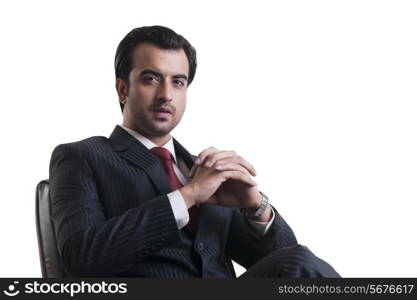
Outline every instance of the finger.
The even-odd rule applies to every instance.
[[[250,186],[256,186],[257,184],[251,177],[240,171],[226,171],[221,173],[223,177],[225,180],[230,179],[232,179],[240,181]]]
[[[216,151],[218,152],[213,152],[208,154],[205,160],[204,165],[206,167],[211,167],[217,161],[226,158],[237,156],[236,152],[232,151]]]
[[[237,163],[231,162],[227,162],[229,163],[225,163],[217,165],[217,162],[215,168],[218,171],[239,171],[246,174],[248,176],[250,176],[250,174],[248,170]]]
[[[252,165],[240,156],[234,156],[232,157],[224,158],[220,160],[216,161],[216,163],[212,166],[215,168],[218,166],[230,163],[235,163],[240,165],[250,172],[249,173],[253,176],[256,176],[256,171]]]
[[[199,165],[195,163],[192,167],[189,173],[189,177],[191,178],[195,176],[193,175],[195,175],[197,171],[200,166],[201,165]]]
[[[210,147],[199,153],[198,157],[195,162],[195,164],[200,165],[204,162],[207,156],[212,153],[218,152],[219,150],[213,147]]]

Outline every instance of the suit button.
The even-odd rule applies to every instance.
[[[203,251],[205,247],[203,243],[202,242],[198,242],[197,247],[198,250]]]

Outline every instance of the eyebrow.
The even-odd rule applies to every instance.
[[[186,75],[182,74],[176,74],[178,75],[174,75],[173,78],[177,78],[175,79],[181,78],[187,81],[188,79],[188,77]]]
[[[145,69],[138,75],[141,76],[149,74],[160,78],[163,77],[162,73],[149,69]],[[177,79],[180,78],[185,79],[187,82],[188,78],[186,75],[182,74],[177,74],[172,76],[172,77]]]

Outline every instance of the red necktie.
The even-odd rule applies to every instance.
[[[168,178],[169,183],[172,191],[179,189],[183,186],[175,173],[173,166],[173,162],[171,158],[171,153],[166,149],[162,147],[155,147],[151,149],[151,152],[157,156],[161,162],[162,165]],[[198,213],[196,205],[195,205],[188,209],[190,219],[187,225],[195,232],[196,232],[198,221]]]

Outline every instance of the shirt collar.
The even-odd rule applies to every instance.
[[[134,137],[140,142],[148,149],[150,150],[154,147],[158,147],[158,146],[146,137],[135,131],[122,125],[118,125],[121,127]],[[173,157],[175,163],[177,163],[176,158],[175,150],[172,135],[168,142],[161,146],[169,151]]]

